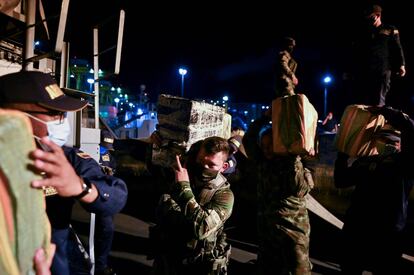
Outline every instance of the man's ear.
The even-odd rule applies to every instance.
[[[229,165],[228,161],[225,161],[223,164],[222,169],[221,167],[220,172],[222,172],[226,170],[230,165]]]

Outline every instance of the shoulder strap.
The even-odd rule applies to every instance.
[[[227,186],[227,180],[220,172],[217,177],[211,181],[201,190],[200,195],[200,199],[199,204],[202,206],[206,205],[211,199],[217,190],[221,189],[222,187]]]

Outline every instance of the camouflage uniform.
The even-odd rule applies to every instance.
[[[220,172],[216,178],[198,188],[191,186],[189,182],[180,182],[175,184],[171,194],[164,194],[157,209],[158,228],[154,228],[152,234],[157,235],[158,245],[152,274],[227,274],[227,267],[230,251],[230,245],[226,243],[226,236],[223,231],[224,223],[231,215],[234,201],[234,197],[229,184]],[[202,185],[195,183],[196,187]]]
[[[292,78],[295,74],[297,67],[297,62],[293,58],[289,52],[284,50],[279,53],[278,58],[276,78],[276,96],[278,97],[286,95],[291,95],[295,94],[294,89],[295,89],[295,85]]]
[[[252,161],[256,170],[258,181],[257,191],[258,195],[258,221],[259,253],[258,258],[260,274],[311,274],[311,264],[309,260],[309,245],[310,225],[304,197],[312,188],[313,184],[309,170],[304,167],[300,157],[292,155],[286,156],[275,156],[270,160],[264,158],[257,143],[257,139],[260,129],[268,120],[262,118],[252,123],[243,140],[244,145],[250,161]]]

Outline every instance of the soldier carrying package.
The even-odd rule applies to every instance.
[[[157,225],[150,229],[150,239],[154,248],[154,263],[153,270],[154,274],[190,274],[223,275],[227,274],[227,269],[231,247],[226,241],[226,235],[223,230],[225,221],[231,216],[234,201],[234,197],[226,178],[220,173],[228,167],[227,159],[229,151],[229,146],[227,140],[217,137],[210,137],[193,145],[188,154],[186,169],[182,167],[180,160],[177,156],[176,181],[172,184],[170,192],[162,195],[156,212]],[[206,168],[207,163],[214,159],[214,167]]]

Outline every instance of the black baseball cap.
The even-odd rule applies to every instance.
[[[100,145],[101,145],[109,150],[113,150],[114,137],[112,135],[109,130],[104,129],[102,130],[101,131],[101,140]]]
[[[88,103],[87,101],[71,97],[64,94],[50,74],[36,71],[22,71],[15,73],[7,74],[0,77],[0,103],[26,103],[37,104],[48,109],[65,112],[68,111],[77,111],[83,109]]]

